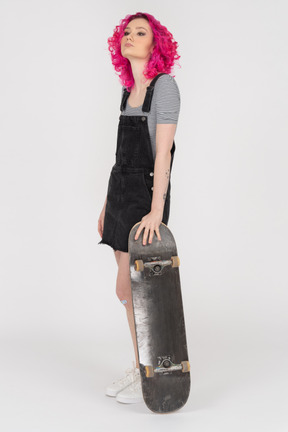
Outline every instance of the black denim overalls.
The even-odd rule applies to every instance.
[[[97,244],[106,244],[117,250],[128,252],[128,239],[131,228],[147,214],[151,211],[153,187],[154,163],[153,155],[147,120],[149,117],[140,115],[130,116],[120,115],[119,119],[116,154],[116,162],[111,171],[108,186],[107,199],[102,240]],[[153,94],[154,86],[157,80],[164,73],[159,73],[152,81],[146,90],[146,94],[142,109],[143,113],[150,111]],[[167,225],[169,217],[170,205],[170,193],[171,185],[169,180],[162,221]],[[125,109],[126,103],[130,94],[125,87],[120,108],[121,112]],[[173,145],[171,149],[171,154],[170,173],[171,173],[175,149],[175,143],[173,140]]]

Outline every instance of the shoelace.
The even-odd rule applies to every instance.
[[[140,375],[137,380],[133,381],[129,387],[129,389],[133,392],[135,391],[139,391],[141,388],[141,382]]]
[[[132,375],[132,382],[136,381],[137,375],[135,363],[133,360],[132,364],[132,368],[127,368],[125,372],[126,376],[121,379],[117,381],[118,383],[122,383],[128,380],[129,375]],[[114,381],[115,384],[116,381]]]

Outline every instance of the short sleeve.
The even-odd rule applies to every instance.
[[[156,98],[156,124],[177,124],[179,116],[181,100],[180,97],[180,92],[177,84],[175,78],[168,74],[166,74],[159,77],[155,85],[154,95]]]

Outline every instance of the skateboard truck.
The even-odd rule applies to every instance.
[[[164,268],[168,266],[175,267],[179,267],[180,265],[180,260],[178,256],[172,256],[170,260],[156,260],[145,262],[142,260],[135,260],[134,267],[136,271],[144,271],[145,267],[150,269],[153,275],[157,276],[158,275],[162,275]]]
[[[171,372],[178,370],[182,370],[183,374],[190,371],[190,365],[189,361],[183,361],[179,364],[174,364],[169,358],[165,358],[160,364],[160,365],[155,368],[152,366],[145,366],[145,373],[147,378],[151,378],[153,377],[155,373],[161,373],[163,374]]]

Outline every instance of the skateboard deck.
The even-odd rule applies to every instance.
[[[151,244],[143,245],[143,229],[137,240],[133,239],[140,224],[140,221],[131,228],[128,241],[129,261],[134,316],[143,398],[148,408],[152,411],[158,413],[166,413],[180,409],[186,402],[189,396],[190,388],[190,367],[188,356],[179,270],[180,263],[174,238],[168,227],[162,222],[159,227],[161,242],[157,237],[155,233]]]

